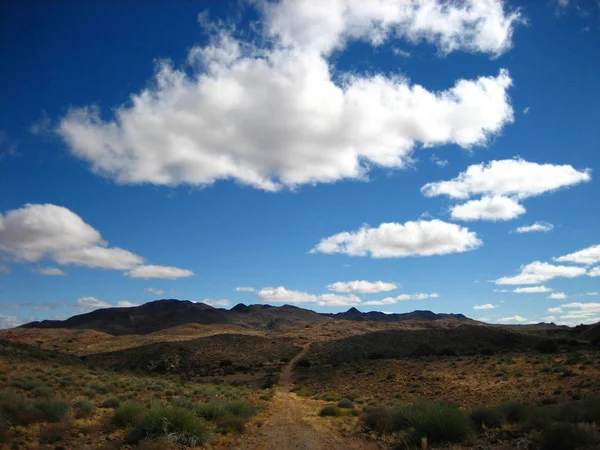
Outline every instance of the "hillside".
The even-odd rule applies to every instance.
[[[248,306],[240,304],[229,310],[217,308],[201,303],[171,299],[165,299],[147,303],[136,307],[99,309],[92,312],[74,316],[65,320],[49,320],[32,322],[22,325],[23,328],[63,328],[90,329],[114,335],[141,334],[146,334],[189,323],[206,324],[225,324],[238,325],[254,329],[277,329],[282,327],[325,320],[323,316],[312,311],[288,305],[277,307],[266,305],[254,305]]]
[[[391,323],[409,321],[435,321],[450,320],[475,322],[461,314],[437,314],[430,311],[417,311],[399,314],[387,314],[375,311],[369,312],[361,312],[354,308],[342,313],[324,314],[289,305],[278,306],[264,305],[249,305],[239,304],[230,309],[216,308],[203,303],[172,299],[162,299],[134,307],[106,308],[74,316],[65,320],[48,320],[31,322],[20,326],[24,328],[54,329],[58,328],[75,329],[88,329],[113,335],[147,334],[191,323],[206,325],[234,325],[257,330],[275,330],[285,327],[321,322],[330,319],[351,321]]]

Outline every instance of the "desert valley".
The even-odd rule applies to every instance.
[[[0,387],[1,439],[5,448],[91,449],[232,448],[282,449],[344,447],[354,449],[421,448],[542,449],[593,448],[600,442],[597,425],[600,415],[600,324],[570,328],[544,323],[533,325],[489,325],[458,314],[435,314],[425,310],[404,314],[362,313],[353,308],[344,313],[322,314],[292,306],[238,305],[228,310],[180,300],[159,300],[136,307],[102,309],[60,321],[34,322],[1,332]]]

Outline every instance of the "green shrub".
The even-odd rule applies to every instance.
[[[241,418],[246,419],[256,415],[257,411],[256,407],[251,403],[245,400],[233,400],[226,403],[225,407],[225,411],[230,415]]]
[[[92,415],[95,409],[95,405],[91,402],[82,398],[81,400],[76,400],[73,404],[76,418],[84,418],[88,417]]]
[[[474,427],[478,429],[482,429],[499,428],[502,424],[503,418],[499,411],[495,409],[487,407],[478,407],[471,410],[469,414],[469,418]]]
[[[220,417],[223,417],[227,415],[225,408],[225,401],[212,401],[207,403],[199,404],[196,408],[195,414],[199,417],[208,420],[214,420]]]
[[[138,443],[141,439],[160,440],[188,446],[199,446],[211,440],[213,435],[211,429],[202,418],[197,417],[193,412],[187,409],[174,406],[167,406],[159,405],[152,408],[136,422],[134,427],[127,435],[125,440],[129,443]]]
[[[325,401],[332,402],[337,401],[339,400],[339,396],[335,394],[330,392],[327,392],[323,394],[322,399]]]
[[[70,405],[66,401],[58,399],[46,399],[35,402],[35,408],[41,412],[41,420],[49,422],[58,422],[68,413],[70,409]]]
[[[105,399],[104,399],[100,405],[101,408],[116,408],[120,405],[121,401],[118,397],[112,396],[114,397],[109,397]]]
[[[42,385],[35,387],[32,391],[32,393],[34,397],[43,398],[49,398],[53,397],[54,393],[52,388],[48,386],[44,385]]]
[[[599,442],[597,435],[591,430],[577,425],[558,422],[547,427],[543,430],[540,438],[540,442],[543,450],[570,450],[580,448],[590,448]]]
[[[350,399],[346,398],[342,398],[337,404],[338,407],[341,408],[352,409],[354,408],[354,404]]]
[[[523,421],[527,417],[526,411],[526,407],[521,403],[514,401],[508,401],[504,402],[497,406],[497,410],[506,421],[510,423],[519,423]]]
[[[55,443],[59,441],[65,437],[68,433],[68,428],[63,424],[55,424],[41,430],[38,436],[39,442],[43,444],[50,444]]]
[[[403,405],[392,410],[392,428],[396,431],[408,428],[413,428],[415,432],[415,437],[419,439],[423,437],[427,437],[429,442],[433,443],[448,442],[458,442],[463,440],[469,433],[469,420],[459,409],[440,402],[432,402],[418,401],[410,405]]]
[[[342,415],[342,411],[337,406],[333,405],[327,405],[321,409],[319,413],[319,416],[323,417],[328,416],[332,416],[337,417]]]
[[[136,420],[140,418],[144,414],[145,410],[144,406],[136,402],[132,401],[125,401],[116,409],[111,419],[111,423],[119,427],[125,427],[130,426],[135,424]]]
[[[365,408],[362,417],[363,426],[368,429],[383,434],[390,432],[392,427],[392,416],[391,409],[383,406],[376,407]]]

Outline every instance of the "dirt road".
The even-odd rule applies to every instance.
[[[271,405],[257,420],[263,424],[259,427],[250,430],[236,441],[230,443],[229,449],[288,450],[306,449],[311,450],[343,449],[348,450],[373,450],[382,448],[374,442],[370,442],[354,436],[344,435],[340,429],[340,419],[319,417],[317,413],[322,403],[301,397],[291,392],[293,368],[296,362],[307,353],[308,345],[292,359],[282,370],[279,380],[280,389],[277,390]]]

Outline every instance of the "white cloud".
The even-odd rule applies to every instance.
[[[397,303],[398,301],[421,300],[425,300],[431,298],[439,298],[439,294],[435,293],[417,293],[413,294],[401,294],[397,296],[393,297],[387,297],[381,300],[368,301],[363,303],[365,305],[388,305]]]
[[[11,270],[9,266],[0,264],[0,273],[5,274],[10,274],[11,272]]]
[[[579,171],[568,165],[540,164],[519,159],[494,160],[486,164],[472,165],[452,180],[439,182],[429,183],[423,186],[421,190],[423,194],[429,197],[444,195],[460,199],[465,199],[475,195],[492,195],[513,196],[520,199],[538,195],[591,180],[591,171],[587,169]]]
[[[67,274],[64,271],[59,268],[55,267],[38,267],[32,270],[35,272],[43,275],[50,276],[63,276]]]
[[[223,179],[269,191],[348,179],[364,180],[373,166],[397,170],[410,164],[415,147],[455,144],[465,148],[485,144],[513,120],[513,111],[507,93],[512,81],[507,71],[473,80],[461,79],[445,90],[429,91],[397,74],[336,73],[327,53],[350,39],[366,39],[375,44],[373,33],[399,35],[414,40],[435,41],[443,52],[462,49],[500,53],[510,46],[510,34],[518,15],[504,13],[499,0],[468,0],[461,6],[434,1],[386,2],[331,1],[316,8],[311,0],[301,2],[265,3],[264,31],[275,40],[265,49],[236,39],[221,28],[206,47],[193,47],[188,54],[189,67],[178,69],[163,60],[151,84],[115,110],[113,118],[104,122],[96,106],[71,109],[57,128],[73,155],[91,163],[92,170],[124,184],[208,185]]]
[[[327,285],[328,290],[336,292],[340,292],[351,293],[351,292],[365,294],[372,293],[385,292],[397,289],[399,287],[394,283],[379,281],[372,282],[361,280],[354,280],[356,281],[342,282],[338,282]]]
[[[146,288],[146,292],[147,291],[156,295],[162,295],[166,292],[162,289],[155,288],[149,287],[151,288]]]
[[[33,318],[26,319],[21,317],[0,315],[0,329],[14,328],[23,324],[29,321],[33,320]]]
[[[123,301],[118,301],[117,304],[118,307],[132,307],[139,306],[138,304],[125,300],[121,300]]]
[[[492,292],[499,293],[506,293],[511,292],[507,289],[494,289],[494,291]]]
[[[429,159],[433,162],[438,166],[440,167],[444,167],[448,165],[449,163],[449,161],[447,160],[443,160],[438,157],[434,154],[432,154]]]
[[[352,0],[333,0],[319,3],[318,9],[311,0],[285,0],[275,3],[265,3],[265,13],[269,34],[283,44],[325,54],[342,49],[349,40],[365,40],[375,47],[392,38],[404,38],[413,43],[423,41],[437,46],[443,55],[458,50],[499,55],[511,48],[511,39],[514,27],[523,20],[518,11],[509,12],[504,9],[502,0],[470,0],[448,3],[438,0],[392,0],[383,2]]]
[[[317,304],[321,306],[326,306],[330,307],[337,306],[352,306],[357,305],[361,303],[361,299],[354,294],[344,295],[327,293],[318,296]]]
[[[563,311],[564,310],[560,307],[555,307],[551,308],[548,308],[548,312],[554,314],[562,313]]]
[[[498,323],[520,323],[525,322],[528,320],[527,319],[518,315],[514,315],[516,316],[501,318],[496,321]]]
[[[236,287],[235,290],[237,292],[255,292],[256,290],[255,288],[251,287]]]
[[[554,258],[558,262],[569,262],[573,263],[589,265],[594,264],[600,262],[600,245],[595,245],[573,253]]]
[[[17,262],[34,262],[49,258],[60,264],[70,264],[81,265],[94,268],[113,269],[130,269],[136,265],[144,262],[143,258],[128,251],[115,247],[108,247],[98,231],[86,223],[76,214],[64,207],[48,204],[27,204],[22,208],[9,211],[5,216],[0,216],[0,249],[12,254]]]
[[[600,303],[579,303],[575,302],[562,305],[562,309],[570,309],[565,314],[560,316],[561,322],[565,324],[574,325],[581,323],[594,323],[600,321]]]
[[[221,299],[217,300],[209,299],[206,298],[202,300],[202,303],[218,308],[226,307],[230,306],[230,301],[227,299]]]
[[[540,286],[524,287],[520,287],[513,290],[514,293],[522,294],[523,293],[545,293],[550,292],[553,290],[552,289],[542,285]]]
[[[552,316],[547,316],[542,319],[546,322],[556,322],[558,317],[550,315]]]
[[[476,305],[472,308],[475,310],[486,310],[493,309],[497,308],[497,305],[489,304],[490,303],[481,305]]]
[[[567,295],[563,292],[553,292],[546,298],[553,300],[563,300],[567,298]]]
[[[83,310],[87,311],[105,308],[114,307],[110,303],[96,299],[95,297],[82,297],[77,300],[77,305]]]
[[[316,295],[301,291],[289,290],[282,286],[276,287],[268,287],[261,289],[258,293],[259,298],[265,302],[284,303],[292,304],[301,303],[315,303],[321,306],[339,306],[356,305],[361,303],[361,299],[354,295],[346,295],[328,294]]]
[[[537,222],[527,226],[522,226],[518,227],[515,231],[517,233],[542,232],[548,232],[554,230],[554,225],[550,223],[544,222]]]
[[[535,261],[527,265],[521,267],[521,271],[518,275],[509,277],[502,277],[496,280],[495,283],[501,285],[537,284],[545,282],[557,277],[574,278],[585,274],[586,270],[580,267],[560,266],[538,261]]]
[[[470,221],[477,220],[505,221],[513,219],[525,213],[526,209],[512,198],[500,196],[485,196],[478,200],[471,200],[463,204],[451,207],[451,217],[456,220]]]
[[[404,224],[396,223],[383,223],[376,228],[372,228],[366,225],[354,232],[342,232],[324,239],[313,249],[311,253],[319,252],[328,254],[341,253],[353,256],[365,256],[369,255],[374,258],[386,258],[416,256],[440,255],[467,251],[475,249],[482,245],[482,241],[477,237],[476,233],[470,231],[466,228],[435,219],[430,221],[411,221]]]
[[[591,277],[600,277],[600,266],[590,269],[587,275]]]
[[[277,287],[268,287],[261,289],[258,293],[259,298],[265,302],[288,303],[313,303],[317,301],[317,297],[316,295],[294,290],[288,290],[282,286]]]
[[[531,109],[529,106],[525,107],[523,110],[523,114],[529,114],[529,113]]]
[[[489,322],[490,320],[490,318],[488,317],[481,317],[477,319],[474,320],[476,320],[484,322]]]
[[[190,277],[194,275],[193,271],[170,266],[146,265],[135,267],[124,275],[133,278],[154,279],[172,279],[170,280],[181,278]]]

